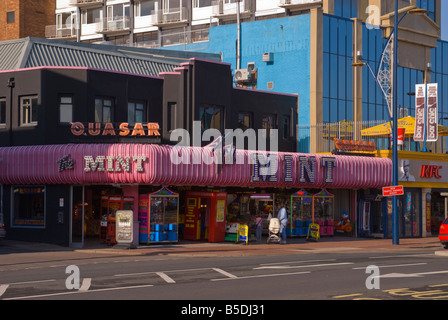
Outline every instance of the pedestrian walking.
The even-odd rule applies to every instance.
[[[277,217],[279,219],[280,223],[280,232],[282,239],[282,244],[286,244],[286,236],[287,238],[286,232],[286,228],[288,220],[287,218],[286,203],[287,202],[281,202],[279,206],[280,207],[280,211],[279,209]]]

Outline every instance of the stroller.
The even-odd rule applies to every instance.
[[[270,219],[269,228],[269,234],[267,239],[267,243],[279,243],[281,242],[280,233],[280,222],[278,218],[272,218]]]

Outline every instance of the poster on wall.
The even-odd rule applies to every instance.
[[[133,237],[133,210],[117,210],[116,213],[116,242],[119,243],[129,244],[132,243]]]
[[[216,222],[224,222],[225,216],[225,200],[217,200],[217,209],[216,218]]]
[[[424,141],[425,119],[425,111],[426,95],[425,84],[416,84],[415,88],[416,96],[415,94],[416,99],[415,110],[415,120],[414,137],[414,141]]]
[[[437,83],[427,84],[427,113],[426,117],[427,119],[426,126],[427,124],[426,137],[426,141],[433,142],[438,140],[438,100],[438,88]]]

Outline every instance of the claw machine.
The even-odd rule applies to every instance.
[[[294,236],[306,236],[308,227],[313,221],[313,195],[304,190],[300,190],[295,193],[291,195],[291,215],[290,213],[291,221],[290,234]]]
[[[148,243],[178,242],[178,225],[179,207],[178,205],[179,195],[164,187],[159,190],[148,195],[140,195],[139,200],[139,220],[140,224],[139,233],[139,242]]]
[[[334,235],[334,194],[329,193],[325,188],[318,193],[313,196],[313,222],[319,224],[320,235]]]

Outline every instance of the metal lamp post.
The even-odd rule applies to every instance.
[[[397,75],[398,71],[398,25],[408,13],[415,14],[425,14],[428,10],[417,8],[412,9],[404,13],[404,15],[398,20],[399,11],[398,13],[398,0],[395,1],[394,28],[392,32],[393,36],[392,81],[392,113],[391,117],[393,122],[392,127],[392,139],[393,143],[392,156],[392,182],[393,186],[398,186],[398,145],[397,141],[398,135],[397,133],[398,129],[398,99],[397,95],[398,89],[398,79]],[[394,246],[399,244],[399,227],[398,204],[397,196],[392,196],[392,237]],[[371,73],[382,90],[387,102],[390,101],[385,90],[381,85],[381,81],[379,80],[379,76],[375,76],[374,72],[367,63],[361,62],[351,64],[353,67],[368,66]]]
[[[398,118],[397,116],[398,112],[397,94],[398,90],[397,91],[398,78],[397,76],[398,68],[398,0],[395,0],[394,30],[393,49],[393,75],[392,73],[393,81],[393,91],[392,104],[393,116],[392,139],[393,143],[392,162],[393,167],[392,174],[392,185],[397,187],[398,183],[398,148],[397,137],[398,139],[397,130],[398,126],[397,122]],[[398,201],[397,196],[392,196],[392,239],[393,245],[399,245],[399,228],[398,205]]]

